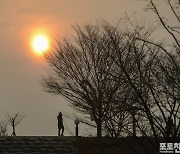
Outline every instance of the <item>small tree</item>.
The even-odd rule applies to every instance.
[[[24,117],[24,115],[20,113],[16,113],[13,115],[8,114],[10,113],[6,113],[6,118],[8,122],[12,127],[13,131],[11,136],[16,136],[15,127],[21,122]]]
[[[0,136],[6,136],[7,134],[7,122],[3,121],[1,122],[0,123]]]

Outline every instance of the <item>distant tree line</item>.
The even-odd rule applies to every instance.
[[[97,137],[101,137],[103,132],[108,133],[111,137],[116,137],[132,135],[137,138],[137,136],[152,137],[156,141],[152,143],[158,150],[161,137],[167,142],[177,142],[180,136],[180,45],[180,13],[179,15],[180,7],[178,0],[167,0],[167,5],[176,21],[176,25],[171,25],[171,21],[160,15],[159,8],[153,0],[150,0],[146,10],[150,10],[154,12],[160,25],[151,27],[144,24],[134,22],[128,17],[118,25],[114,26],[104,21],[100,24],[95,25],[75,26],[73,27],[76,33],[76,36],[73,41],[65,39],[62,42],[58,41],[56,50],[46,56],[47,61],[51,67],[50,75],[42,81],[47,92],[59,94],[67,98],[71,104],[73,108],[82,113],[87,114],[92,113],[97,129]],[[161,26],[168,36],[169,41],[156,40],[152,38]],[[132,126],[132,122],[136,126],[136,130]],[[93,123],[90,120],[85,122]]]

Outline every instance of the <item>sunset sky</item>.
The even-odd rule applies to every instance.
[[[48,66],[43,57],[34,52],[32,46],[32,39],[35,34],[39,33],[43,33],[51,40],[50,51],[53,51],[54,42],[54,38],[59,37],[57,38],[69,37],[72,33],[72,25],[78,24],[81,25],[91,23],[96,23],[99,19],[104,19],[111,23],[115,23],[124,15],[126,11],[129,15],[136,11],[136,16],[149,20],[152,20],[151,13],[143,12],[143,8],[147,5],[147,1],[143,0],[1,0],[0,3],[0,121],[4,120],[6,111],[11,114],[17,112],[24,113],[25,117],[21,123],[17,127],[17,135],[57,135],[57,117],[59,110],[70,115],[75,113],[68,105],[67,101],[62,97],[49,94],[44,91],[42,85],[41,86],[42,76],[46,75],[48,70]],[[64,117],[64,125],[74,132],[74,122]],[[65,135],[69,135],[67,131],[65,129]],[[9,134],[11,134],[11,130],[9,126]]]

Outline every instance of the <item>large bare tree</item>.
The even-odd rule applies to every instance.
[[[74,29],[76,32],[76,37],[71,44],[71,42],[65,39],[63,42],[57,41],[58,45],[55,52],[51,54],[46,56],[47,60],[50,65],[52,69],[51,75],[47,78],[44,79],[44,85],[47,91],[53,93],[59,94],[64,96],[70,101],[72,106],[77,110],[83,113],[87,114],[91,111],[94,119],[97,126],[97,135],[99,138],[102,134],[102,126],[107,116],[107,115],[111,113],[113,109],[113,104],[120,84],[115,84],[116,82],[106,73],[110,71],[112,72],[116,70],[114,63],[110,57],[113,53],[110,43],[107,39],[107,33],[102,26],[92,25],[87,25],[82,28],[78,26],[75,26]],[[118,81],[121,82],[120,76]]]
[[[157,61],[159,68],[158,66],[159,73],[156,74],[156,79],[157,77],[158,82],[161,86],[161,108],[162,108],[161,112],[163,116],[163,120],[166,126],[164,130],[164,138],[165,136],[167,142],[170,141],[176,142],[178,138],[180,135],[180,123],[179,119],[180,115],[180,96],[179,98],[180,89],[179,84],[180,78],[180,1],[178,0],[168,0],[166,1],[167,7],[167,12],[169,8],[169,15],[170,13],[171,17],[170,19],[167,15],[160,11],[160,7],[155,1],[151,0],[148,6],[148,8],[154,12],[162,29],[166,32],[167,36],[162,39],[166,40],[163,44],[163,42],[159,43],[151,41],[147,42],[154,45],[158,47],[163,53],[161,58],[159,58],[158,63]],[[170,136],[172,137],[170,140]]]
[[[165,42],[164,41],[167,38],[158,38],[163,40],[157,41],[153,40],[153,32],[146,29],[143,25],[131,23],[129,24],[132,26],[130,30],[126,32],[127,39],[124,39],[125,42],[123,47],[121,42],[118,42],[117,35],[118,31],[110,32],[109,38],[113,44],[113,49],[117,56],[112,57],[113,59],[119,67],[117,74],[120,72],[124,74],[125,79],[132,90],[134,97],[134,105],[129,108],[127,103],[127,110],[132,111],[132,107],[136,107],[137,114],[135,118],[137,127],[138,127],[140,133],[144,136],[153,136],[155,140],[154,146],[158,149],[159,147],[160,137],[162,137],[168,142],[176,142],[178,139],[180,131],[179,110],[180,105],[179,98],[179,81],[180,65],[179,61],[180,51],[179,41],[180,36],[179,27],[180,23],[179,16],[179,10],[180,8],[179,1],[175,0],[175,1],[168,0],[167,5],[174,16],[177,22],[167,22],[171,19],[167,20],[165,16],[164,18],[159,11],[159,7],[155,4],[155,1],[151,0],[148,6],[149,9],[153,10],[156,16],[157,16],[162,27],[168,35],[166,35],[169,41]],[[128,65],[124,62],[126,58],[130,59]],[[149,127],[145,128],[143,122]],[[171,23],[176,25],[170,25]],[[142,123],[142,118],[144,119]],[[155,32],[157,32],[155,28]]]
[[[137,25],[131,22],[131,28],[124,31],[116,27],[110,26],[106,24],[100,26],[85,26],[84,29],[75,26],[77,36],[73,43],[66,40],[62,43],[58,42],[58,46],[55,52],[51,55],[47,55],[47,59],[53,71],[49,77],[45,79],[44,85],[47,91],[65,96],[70,101],[72,106],[85,114],[91,110],[97,126],[97,135],[101,136],[103,123],[105,127],[107,127],[112,136],[119,136],[119,131],[125,130],[130,131],[124,124],[129,125],[129,116],[132,116],[138,128],[138,133],[144,136],[154,136],[156,143],[155,145],[158,150],[159,137],[164,137],[168,142],[170,137],[174,135],[173,139],[176,139],[179,135],[180,124],[179,117],[179,69],[179,26],[179,4],[177,0],[174,1],[168,0],[167,5],[177,21],[177,25],[169,25],[165,18],[161,16],[155,1],[151,0],[147,8],[153,10],[159,21],[164,29],[171,38],[171,42],[165,43],[162,41],[155,42],[153,39],[153,32],[139,23]],[[169,131],[173,128],[173,133]]]
[[[116,53],[114,57],[111,58],[115,61],[118,68],[116,71],[117,75],[117,78],[119,78],[119,72],[122,77],[122,72],[123,74],[124,80],[128,89],[132,89],[126,95],[125,109],[132,114],[137,111],[141,117],[147,117],[148,122],[151,129],[154,134],[154,137],[158,139],[155,128],[152,114],[151,112],[154,105],[151,100],[152,98],[151,89],[148,87],[150,83],[156,85],[153,76],[151,79],[151,72],[154,72],[155,66],[155,62],[159,49],[148,43],[139,41],[136,40],[137,35],[142,37],[143,39],[147,40],[151,33],[151,31],[144,31],[143,26],[142,27],[138,25],[135,29],[134,33],[132,32],[124,32],[123,43],[118,39],[117,34],[119,33],[117,29],[113,31],[109,30],[108,38],[111,43],[113,51]],[[142,134],[145,131],[139,127]]]

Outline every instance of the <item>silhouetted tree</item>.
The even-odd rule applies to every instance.
[[[179,119],[180,113],[180,101],[179,103],[180,98],[179,96],[180,90],[179,86],[180,76],[180,23],[180,5],[178,0],[167,0],[166,4],[167,8],[166,13],[168,10],[171,17],[170,19],[165,13],[160,11],[161,8],[157,1],[150,0],[147,9],[153,11],[157,18],[161,29],[167,34],[161,38],[159,38],[164,40],[156,42],[152,40],[147,40],[137,37],[141,41],[145,42],[157,47],[161,52],[161,56],[158,56],[156,63],[156,68],[154,72],[154,77],[156,80],[156,88],[151,87],[151,91],[155,90],[153,95],[159,110],[156,114],[162,115],[159,121],[159,127],[158,129],[160,133],[166,140],[168,142],[170,141],[168,129],[169,125],[169,117],[173,121],[172,125],[173,131],[171,140],[176,141],[180,135],[180,123]]]
[[[97,126],[97,136],[101,136],[102,131],[102,127],[106,127],[112,136],[119,136],[119,131],[125,130],[133,133],[124,124],[129,125],[131,116],[138,127],[138,133],[144,136],[154,136],[156,143],[155,145],[158,149],[159,137],[163,137],[169,140],[168,133],[168,117],[173,120],[172,124],[174,139],[176,140],[180,133],[179,109],[180,105],[179,98],[179,75],[180,69],[179,58],[180,54],[179,35],[179,4],[177,0],[173,1],[169,0],[167,4],[177,20],[177,25],[170,25],[160,14],[154,0],[149,1],[148,9],[152,9],[158,18],[162,26],[172,39],[168,44],[161,41],[157,41],[153,40],[153,34],[156,29],[148,29],[140,23],[135,24],[130,21],[130,28],[123,29],[106,24],[99,26],[88,25],[83,29],[77,26],[75,29],[77,36],[73,43],[64,39],[63,43],[58,42],[57,50],[52,54],[46,56],[47,59],[53,71],[50,76],[43,81],[47,91],[65,96],[70,101],[72,106],[85,114],[91,110]]]
[[[159,137],[165,138],[167,142],[174,141],[172,142],[177,142],[179,136],[180,130],[179,112],[180,104],[180,100],[179,95],[180,91],[179,87],[180,59],[180,45],[179,47],[180,39],[179,41],[180,36],[179,27],[180,23],[179,16],[179,10],[180,6],[177,0],[173,1],[168,0],[168,5],[174,16],[176,20],[177,25],[169,25],[165,18],[160,15],[158,8],[153,0],[150,0],[150,5],[147,7],[154,11],[158,18],[161,24],[165,31],[169,34],[170,42],[156,41],[152,39],[153,31],[149,31],[143,25],[139,24],[135,24],[130,21],[131,28],[126,31],[126,35],[127,39],[124,39],[124,48],[121,42],[118,41],[117,36],[117,30],[113,31],[115,32],[110,31],[109,36],[110,41],[108,42],[113,42],[113,50],[117,56],[112,57],[118,66],[120,70],[117,70],[117,79],[119,71],[124,74],[125,80],[132,89],[132,99],[135,102],[131,104],[129,109],[129,104],[127,104],[127,110],[131,111],[131,108],[135,106],[137,109],[137,113],[135,117],[136,123],[140,133],[144,136],[153,136],[156,142],[154,145],[158,151],[159,145]],[[171,134],[172,138],[169,137],[169,133],[168,128],[172,129]],[[124,63],[125,59],[129,59],[128,65]],[[143,125],[146,124],[148,128]],[[157,32],[155,28],[154,32]]]
[[[1,121],[0,124],[0,136],[4,136],[8,135],[7,132],[7,122],[5,121]]]
[[[12,135],[12,136],[16,136],[15,127],[21,122],[24,117],[24,115],[20,113],[16,113],[13,115],[12,115],[8,113],[6,113],[6,118],[9,123],[12,127],[13,130]]]
[[[97,135],[99,138],[102,134],[102,126],[104,122],[108,115],[112,112],[113,108],[113,104],[120,85],[111,79],[113,78],[106,73],[110,71],[113,72],[116,68],[113,61],[111,60],[110,55],[113,54],[110,43],[107,39],[107,33],[103,26],[91,25],[87,25],[82,28],[78,26],[74,27],[77,36],[72,44],[69,40],[64,40],[61,44],[58,40],[58,46],[55,52],[51,54],[46,56],[47,60],[53,71],[49,77],[49,78],[44,79],[44,84],[46,91],[51,93],[60,94],[66,97],[70,101],[72,106],[77,110],[83,113],[88,114],[91,110],[97,127]],[[120,77],[118,78],[119,82],[121,82]]]
[[[150,1],[151,7],[151,11],[152,9],[158,18],[162,28],[165,30],[168,35],[170,41],[167,41],[166,44],[161,44],[155,43],[154,45],[158,46],[164,53],[164,61],[161,59],[158,61],[160,66],[161,72],[162,72],[164,77],[163,80],[159,80],[161,83],[163,87],[164,98],[166,102],[166,104],[162,107],[165,109],[166,115],[166,121],[164,117],[164,121],[166,122],[166,127],[165,131],[164,136],[165,137],[167,142],[170,140],[174,140],[172,141],[176,143],[180,135],[180,120],[179,122],[180,114],[180,96],[179,98],[180,90],[179,84],[180,78],[180,25],[180,4],[178,0],[168,0],[167,5],[174,20],[173,22],[167,17],[160,14],[159,7],[152,1]],[[168,134],[169,134],[168,130],[169,124],[168,117],[172,120],[172,126],[173,131],[171,135],[173,139],[170,139]],[[155,42],[149,42],[153,44]]]
[[[150,99],[151,95],[150,90],[146,84],[149,83],[156,83],[150,78],[151,76],[150,72],[155,70],[154,69],[155,64],[154,66],[156,56],[158,51],[157,47],[153,47],[153,46],[143,42],[139,42],[135,39],[137,35],[142,37],[145,39],[147,39],[151,33],[151,31],[145,31],[144,33],[144,26],[143,24],[140,28],[139,24],[136,28],[134,26],[135,30],[134,32],[132,31],[128,33],[128,31],[124,33],[123,42],[124,43],[120,42],[123,41],[118,38],[118,29],[110,30],[109,31],[108,39],[112,46],[112,50],[116,53],[112,58],[115,62],[118,67],[116,71],[117,75],[117,79],[115,79],[116,81],[119,77],[119,73],[123,75],[126,87],[131,90],[125,95],[125,97],[126,101],[124,105],[126,110],[127,111],[133,115],[134,109],[139,110],[139,115],[141,112],[141,117],[147,117],[147,118],[149,122],[149,126],[151,126],[152,131],[156,132],[155,128],[154,128],[151,110],[154,106]],[[155,136],[156,138],[156,134],[155,132]]]

